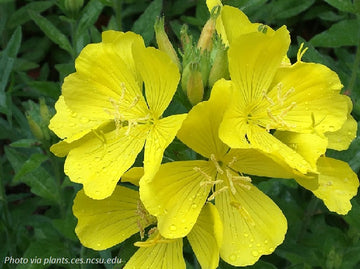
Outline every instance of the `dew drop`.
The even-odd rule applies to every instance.
[[[235,261],[236,259],[236,255],[235,254],[231,254],[229,257],[230,261]]]
[[[249,244],[248,247],[251,248],[253,247],[253,244]]]
[[[173,223],[170,227],[171,232],[172,231],[175,231],[177,228]]]
[[[197,208],[197,204],[195,203],[194,202],[191,206],[192,209],[196,209]]]
[[[80,120],[81,123],[85,123],[84,124],[89,122],[89,119],[88,118],[82,117]]]
[[[259,252],[255,250],[253,252],[252,250],[252,255],[255,257],[259,256]]]
[[[264,244],[268,244],[268,240],[266,240],[265,239]]]
[[[344,182],[347,182],[345,183],[349,182],[349,179],[348,178],[344,178]]]
[[[73,117],[77,117],[77,113],[75,112],[74,112],[70,115]]]
[[[259,243],[255,245],[258,247],[260,247],[262,245]]]
[[[243,236],[247,238],[249,235],[250,234],[244,233]]]

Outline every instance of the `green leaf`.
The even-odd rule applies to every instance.
[[[94,24],[97,20],[100,14],[104,7],[104,6],[101,2],[96,0],[91,0],[85,7],[82,11],[76,30],[75,34],[76,46],[76,51],[78,54],[81,50],[88,42],[84,42],[85,39],[89,37],[89,31],[90,29]]]
[[[19,181],[20,178],[33,171],[40,167],[40,166],[44,161],[48,160],[48,157],[47,156],[43,154],[36,153],[32,155],[31,155],[29,159],[25,161],[20,170],[18,171],[13,179],[14,183],[15,182]]]
[[[352,46],[358,46],[360,39],[359,31],[360,27],[360,21],[355,19],[350,19],[348,20],[344,20],[337,23],[333,25],[327,30],[313,37],[310,41],[311,44],[316,47],[329,47]]]
[[[57,99],[61,92],[61,88],[59,83],[58,82],[46,81],[32,81],[27,84],[33,89],[37,91],[43,95],[44,95],[54,98],[52,99]]]
[[[341,11],[349,12],[351,13],[355,13],[355,9],[353,5],[352,0],[326,0],[324,1]]]
[[[156,17],[160,16],[160,14],[162,7],[162,0],[154,0],[147,8],[144,12],[134,24],[132,30],[133,31],[141,35],[142,35],[146,45],[149,45],[152,40],[154,36],[154,25]]]
[[[21,25],[30,20],[29,11],[34,11],[40,13],[48,9],[52,6],[54,5],[54,1],[35,1],[23,6],[14,12],[9,19],[8,24],[7,26],[10,28],[14,28],[19,25]]]
[[[20,139],[10,144],[11,147],[26,148],[30,148],[38,145],[39,141],[35,139]]]
[[[52,222],[53,226],[63,235],[67,238],[74,241],[78,241],[77,237],[75,233],[75,228],[77,221],[75,217],[73,216],[71,210],[69,215],[64,219],[53,219]]]
[[[2,53],[1,55],[0,62],[0,108],[5,108],[7,107],[5,89],[8,82],[8,80],[14,65],[15,59],[18,53],[21,44],[22,34],[21,27],[18,27],[14,32],[11,37],[6,47]]]
[[[54,25],[47,19],[39,14],[35,12],[30,10],[29,14],[31,18],[46,35],[47,37],[55,43],[61,48],[67,51],[70,55],[74,55],[74,52],[72,47],[67,37]]]
[[[45,199],[59,203],[60,199],[59,189],[58,189],[53,177],[41,166],[29,172],[24,176],[18,179],[20,181],[31,187],[31,192]],[[5,147],[5,154],[11,165],[17,174],[19,173],[24,165],[24,164],[28,159],[28,157],[22,153],[14,149],[9,147]]]
[[[316,0],[298,1],[280,0],[282,1],[278,1],[278,5],[275,5],[275,13],[277,18],[280,19],[290,18],[295,16],[299,14],[307,9],[311,6],[312,6],[315,1]]]
[[[54,264],[58,264],[62,269],[65,265],[69,268],[71,256],[69,252],[67,247],[63,243],[56,239],[50,238],[46,239],[41,239],[31,243],[23,255],[23,257],[29,258],[29,262],[26,264],[21,264],[17,265],[16,269],[34,269],[51,267],[51,258],[53,259],[52,262]],[[60,258],[57,263],[56,258]],[[40,260],[40,263],[35,262]],[[66,261],[68,258],[68,264]],[[36,260],[33,259],[36,258]]]

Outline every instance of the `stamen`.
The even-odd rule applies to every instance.
[[[107,143],[107,141],[105,136],[102,130],[92,130],[92,132],[105,146]]]
[[[168,239],[164,238],[159,234],[161,233],[157,233],[154,237],[153,239],[148,240],[144,242],[139,242],[139,241],[134,243],[134,246],[141,247],[151,247],[157,244],[162,243],[169,243],[173,241],[172,239]]]
[[[308,47],[307,47],[303,49],[304,43],[301,43],[300,47],[297,54],[297,61],[300,62],[301,62],[301,59],[305,53],[308,49]]]
[[[212,177],[205,172],[201,170],[202,169],[198,167],[194,167],[193,170],[200,173],[202,175],[208,180],[206,181],[212,181],[213,179],[213,177]]]
[[[275,104],[273,100],[268,96],[267,95],[265,91],[264,90],[262,94],[265,99],[269,102],[271,106],[274,106]]]
[[[212,195],[206,200],[210,201],[214,200],[216,196],[225,191],[228,190],[228,186],[225,186],[220,189],[212,193]]]
[[[246,209],[243,207],[241,205],[238,201],[232,201],[231,200],[230,205],[237,209],[242,216],[250,225],[255,226],[255,223],[253,219]]]
[[[238,159],[234,156],[233,156],[232,160],[226,165],[229,167],[230,167],[236,162],[237,162]]]
[[[139,229],[141,239],[143,239],[145,234],[145,227],[154,222],[154,217],[149,214],[140,200],[138,200],[137,203],[136,213],[139,217],[139,219],[137,221],[137,225]]]
[[[210,157],[211,160],[214,164],[218,173],[221,174],[225,173],[224,172],[219,164],[216,159],[215,155],[213,154],[211,154]]]
[[[139,96],[136,96],[133,101],[129,106],[128,108],[130,109],[134,107],[134,105],[135,107],[138,102],[139,102],[140,98]]]
[[[220,184],[224,182],[223,180],[216,180],[212,181],[204,181],[200,182],[200,187],[202,187],[208,185],[213,185]]]

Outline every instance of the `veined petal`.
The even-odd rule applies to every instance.
[[[261,31],[264,34],[268,34],[272,35],[275,31],[271,28],[260,23],[251,23],[248,18],[240,9],[226,5],[221,8],[221,19],[225,33],[225,35],[221,30],[220,35],[224,41],[223,35],[227,38],[229,44],[230,44],[242,35]],[[217,29],[222,30],[217,24]]]
[[[285,161],[278,159],[271,155],[256,149],[231,149],[226,155],[223,161],[228,167],[232,168],[238,172],[250,175],[270,177],[283,178],[294,178],[294,170],[285,163]]]
[[[146,141],[144,157],[144,170],[145,168],[144,180],[151,180],[157,171],[161,163],[165,149],[173,140],[175,138],[176,134],[185,118],[186,118],[187,114],[179,114],[166,117],[155,121],[151,128],[148,136]]]
[[[350,200],[357,194],[357,190],[359,185],[359,181],[356,174],[352,170],[346,162],[326,157],[320,157],[317,164],[319,173],[318,178],[318,186],[308,184],[309,181],[296,179],[298,183],[307,189],[311,190],[318,198],[322,199],[324,203],[330,211],[345,215],[351,208]]]
[[[252,265],[259,259],[261,255],[271,254],[277,246],[283,242],[287,228],[287,221],[281,210],[277,206],[271,199],[251,184],[243,182],[247,184],[249,188],[235,184],[236,193],[234,195],[229,191],[219,193],[215,198],[215,204],[219,211],[224,226],[223,243],[220,252],[221,258],[228,263],[235,266],[241,266]],[[217,185],[217,189],[221,189],[224,185]]]
[[[350,115],[348,115],[348,117],[343,126],[342,126],[340,130],[333,132],[326,132],[325,135],[328,139],[328,148],[340,151],[348,149],[348,148],[352,141],[356,138],[357,128],[357,123],[355,119]]]
[[[168,268],[184,269],[186,268],[185,261],[183,257],[183,242],[182,238],[170,240],[171,239],[160,239],[160,242],[155,242],[152,236],[144,243],[148,243],[148,246],[140,247],[126,264],[124,269],[134,269],[132,268],[141,269],[170,269]]]
[[[111,195],[118,181],[124,172],[131,167],[134,162],[136,157],[143,147],[148,131],[148,127],[144,125],[139,125],[132,128],[128,135],[128,128],[123,128],[106,133],[99,131],[94,131],[93,137],[70,151],[65,162],[64,170],[72,182],[83,183],[85,194],[94,199],[103,199]]]
[[[264,100],[268,107],[269,113],[275,121],[273,124],[277,129],[311,133],[316,132],[322,134],[329,131],[332,132],[341,128],[347,118],[348,110],[343,108],[348,106],[349,97],[339,94],[342,85],[336,73],[325,66],[320,64],[299,62],[289,67],[280,68],[277,73],[272,84],[272,88],[267,94],[267,101]],[[268,100],[272,100],[273,104],[269,104]]]
[[[142,167],[133,167],[126,172],[125,172],[121,178],[121,182],[128,182],[133,184],[134,185],[139,186],[139,183],[140,179],[144,174],[144,168]]]
[[[203,208],[198,218],[196,223],[191,231],[187,236],[187,238],[202,268],[214,269],[218,267],[219,259],[219,250],[222,243],[223,230],[223,226],[221,221],[220,216],[215,206],[211,203],[207,203]]]
[[[229,64],[229,70],[232,81],[236,84],[236,90],[240,92],[245,104],[250,105],[254,102],[261,100],[271,84],[276,72],[285,56],[290,43],[290,36],[285,26],[283,26],[270,36],[259,32],[242,35],[232,42],[228,52]],[[239,27],[230,26],[234,28],[241,28]],[[238,100],[234,100],[234,102],[238,102]]]
[[[148,109],[140,89],[132,71],[128,64],[124,62],[122,57],[120,57],[115,45],[112,43],[98,43],[88,45],[84,48],[78,57],[75,62],[76,72],[65,78],[62,88],[63,95],[66,103],[72,111],[83,114],[88,115],[88,118],[105,120],[110,119],[132,119],[146,116],[148,113]]]
[[[168,106],[177,88],[180,77],[179,71],[176,65],[166,53],[151,47],[147,48],[143,48],[142,46],[133,46],[133,52],[136,65],[137,68],[140,73],[145,85],[145,92],[148,105],[153,114],[156,119],[160,117]]]
[[[161,234],[167,238],[179,238],[188,234],[194,225],[212,187],[212,183],[201,183],[204,182],[209,182],[214,178],[216,171],[214,167],[207,161],[181,161],[177,162],[166,163],[160,166],[159,170],[151,182],[140,181],[140,197],[146,208],[151,214],[157,217],[158,221],[158,228]]]
[[[143,39],[141,36],[132,32],[125,32],[127,33],[111,30],[102,32],[102,43],[113,43],[115,49],[118,54],[128,66],[131,71],[132,71],[135,78],[140,88],[142,85],[142,79],[139,73],[136,69],[135,62],[132,53],[132,47],[135,42],[137,45],[145,47]]]
[[[321,155],[325,154],[328,143],[328,140],[316,134],[304,134],[285,131],[276,131],[274,134],[275,137],[301,155],[312,167],[312,168],[316,170],[316,164],[318,159]]]
[[[72,112],[65,103],[63,95],[61,95],[55,105],[56,113],[50,121],[49,127],[56,135],[62,139],[68,139],[65,141],[69,143],[82,137],[88,133],[93,129],[95,129],[104,123],[103,120],[88,118],[86,114],[81,115],[78,113]]]
[[[142,206],[140,200],[138,192],[122,186],[117,186],[113,194],[109,197],[103,200],[94,200],[85,195],[83,190],[79,191],[74,199],[73,212],[78,221],[75,231],[79,239],[84,246],[97,250],[103,250],[120,243],[132,235],[144,229],[149,225],[154,223],[154,218],[140,211]]]
[[[188,146],[205,157],[209,158],[212,153],[218,159],[222,158],[228,150],[228,146],[221,141],[218,135],[218,129],[223,117],[224,112],[231,98],[231,90],[232,82],[222,79],[217,81],[212,89],[210,99],[207,101],[201,102],[192,108],[177,135],[180,140]]]

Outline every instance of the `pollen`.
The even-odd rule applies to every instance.
[[[170,239],[167,239],[161,236],[157,229],[158,228],[154,228],[157,230],[153,230],[152,233],[154,235],[152,239],[148,239],[147,241],[143,242],[136,242],[135,241],[134,246],[141,247],[152,247],[157,244],[162,243],[170,243],[174,240]]]

